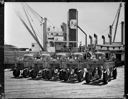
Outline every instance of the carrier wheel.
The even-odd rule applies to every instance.
[[[108,76],[106,71],[104,74],[103,72],[103,80],[104,84],[107,84],[108,82]]]
[[[28,69],[24,69],[23,72],[23,77],[26,78],[29,74],[29,70]]]
[[[69,76],[68,72],[63,72],[64,74],[63,73],[64,79],[65,82],[68,81]]]
[[[29,71],[28,77],[31,77],[31,73],[32,69],[30,70]]]
[[[100,68],[98,71],[99,79],[102,77],[102,70]]]
[[[83,79],[83,75],[82,71],[81,71],[77,73],[77,79],[80,83]]]
[[[92,76],[88,73],[86,73],[85,79],[86,83],[90,83],[91,77]]]
[[[32,77],[33,69],[32,69],[30,70],[29,71],[29,77]]]
[[[39,70],[38,75],[37,73],[38,78],[42,78],[42,75],[43,71],[41,70]]]
[[[32,78],[32,79],[36,78],[37,74],[35,70],[31,70],[30,74]]]
[[[59,75],[59,79],[62,80],[63,80],[63,71],[60,71]]]
[[[113,79],[116,79],[117,77],[117,69],[114,69],[113,72]]]
[[[48,78],[49,72],[49,70],[48,69],[44,69],[42,75],[42,76],[44,79],[48,79],[49,77]]]
[[[13,75],[16,79],[17,76],[18,78],[20,74],[20,70],[16,68],[13,70]]]
[[[47,79],[50,80],[52,77],[51,71],[50,70],[46,70],[46,74],[45,74]]]
[[[46,79],[46,70],[44,68],[42,71],[42,78],[45,79]]]

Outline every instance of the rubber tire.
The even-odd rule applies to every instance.
[[[102,76],[102,70],[98,70],[99,80]]]
[[[47,70],[45,76],[46,74],[46,79],[50,80],[52,77],[51,71],[49,70]]]
[[[103,80],[104,84],[108,84],[108,77],[107,72],[105,73],[103,73]]]
[[[31,71],[33,70],[29,70],[29,74],[28,77],[31,77]]]
[[[77,73],[77,78],[78,82],[81,82],[83,79],[83,73],[81,71]]]
[[[46,70],[44,68],[42,71],[42,78],[45,79],[46,79]]]
[[[43,71],[41,70],[39,70],[37,74],[38,78],[42,78],[42,75]]]
[[[16,79],[17,76],[18,78],[20,74],[20,70],[16,68],[16,69],[13,70],[13,75]]]
[[[111,70],[108,76],[108,81],[111,81],[112,79],[111,80],[112,76],[112,72]]]
[[[117,77],[117,69],[113,70],[113,79],[116,79]]]
[[[29,70],[28,69],[24,69],[23,72],[23,74],[22,74],[25,79],[29,74]]]
[[[92,76],[88,73],[86,73],[85,80],[88,85],[90,83],[90,79],[91,77],[89,76]]]
[[[62,80],[64,80],[63,75],[63,71],[60,71],[59,75],[59,79]]]
[[[33,70],[30,70],[29,73],[29,77],[32,77]]]
[[[32,70],[30,74],[32,79],[36,78],[37,74],[36,71]]]
[[[68,82],[69,76],[68,72],[63,72],[64,74],[63,73],[65,83],[67,80]]]

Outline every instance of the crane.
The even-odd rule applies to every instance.
[[[118,27],[119,17],[120,16],[120,11],[121,11],[122,3],[120,3],[119,8],[116,15],[117,16],[116,27],[115,27],[114,37],[113,37],[113,42],[115,42],[116,33],[117,33],[117,27]],[[113,22],[112,27],[115,21],[115,18]],[[116,18],[116,17],[115,17]]]
[[[78,25],[77,26],[76,22],[73,22],[71,23],[72,27],[80,29],[84,34],[85,36],[85,40],[86,38],[85,43],[85,50],[87,47],[87,35],[83,29]],[[69,26],[69,25],[68,24],[68,26]]]
[[[44,50],[44,49],[39,40],[37,36],[37,34],[32,25],[32,21],[33,21],[31,16],[29,15],[28,11],[29,8],[29,11],[31,11],[35,16],[39,16],[38,17],[39,22],[41,22],[42,25],[43,21],[43,18],[37,13],[28,5],[27,4],[25,5],[25,4],[21,6],[23,6],[23,10],[27,18],[29,24],[31,28],[31,30],[29,27],[26,23],[17,12],[17,15],[23,24],[26,28],[30,34],[34,39],[37,43],[43,52]],[[29,17],[31,17],[31,21],[30,18]],[[27,8],[25,7],[28,7],[28,9]],[[40,20],[39,19],[40,17]]]
[[[79,26],[77,24],[77,28],[79,28],[85,35],[85,40],[86,38],[85,43],[85,48],[87,48],[87,35],[83,29]]]
[[[23,24],[31,35],[34,39],[39,45],[42,50],[43,52],[44,50],[42,46],[35,36],[31,30],[21,17],[18,15],[17,15]]]

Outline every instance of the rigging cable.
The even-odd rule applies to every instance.
[[[23,6],[23,9],[27,18],[28,21],[31,27],[33,32],[34,32],[35,38],[38,40],[37,36],[33,27],[30,21],[28,15],[30,14],[27,15],[28,12],[27,11]]]
[[[43,22],[43,17],[40,15],[29,6],[26,2],[26,5],[30,10],[35,15],[39,22],[41,22],[41,23]],[[39,18],[41,18],[39,19]],[[37,17],[38,17],[38,18]],[[40,20],[41,19],[41,20]]]
[[[27,8],[28,6],[28,10],[29,9],[31,13],[34,13],[32,14],[36,17],[34,18],[38,18],[36,19],[40,22],[40,26],[42,26],[44,21],[44,18],[40,15],[34,10],[26,3],[25,2],[26,6]],[[41,39],[43,39],[41,37],[43,36],[39,37],[41,36],[38,37]],[[39,33],[39,30],[38,31]]]
[[[32,32],[24,21],[20,16],[20,15],[17,14],[17,15],[26,28],[34,39],[36,41],[37,41],[37,44],[38,42],[35,37]],[[39,42],[39,46],[40,46],[42,50],[44,50],[42,46],[41,46]]]
[[[118,24],[120,14],[121,6],[122,8],[122,3],[120,3],[119,8],[117,19],[116,25],[115,29],[116,27],[114,35],[113,42],[115,41],[115,38],[117,30]]]
[[[21,21],[23,20],[25,20],[25,19],[18,11],[17,12],[15,8],[14,10],[15,12],[18,17]],[[30,41],[31,40],[30,37],[25,36],[24,40],[25,39],[27,40],[25,41]],[[22,22],[24,24],[26,22],[24,21],[24,23]],[[21,17],[22,17],[22,18],[21,19]],[[25,27],[26,27],[26,26],[25,25]],[[28,31],[29,31],[29,30],[28,29]]]
[[[39,38],[41,41],[41,37],[38,35],[39,31],[36,26],[34,22],[34,21],[31,16],[28,12],[29,11],[26,11],[30,17],[32,21],[35,26],[38,33],[35,33],[36,37],[40,37]]]
[[[117,11],[117,12],[113,21],[112,26],[111,24],[112,28],[116,20],[117,16],[119,12],[119,7]]]
[[[29,23],[34,33],[34,34],[30,30],[26,24],[23,20],[21,20],[23,24],[25,25],[26,28],[28,29],[28,31],[30,32],[33,37],[36,40],[40,47],[41,47],[42,50],[44,50],[42,46],[40,43],[36,35],[35,30],[34,30],[30,21],[28,17],[28,16],[25,10],[25,8],[23,7],[25,13],[29,22]],[[20,18],[21,19],[21,18]],[[35,34],[35,35],[34,34]]]
[[[40,22],[40,25],[42,25],[43,22],[43,17],[41,16],[35,11],[26,3],[26,5],[31,11],[35,15],[39,22]],[[55,26],[48,18],[47,20],[50,24],[52,24],[53,27],[57,28],[59,30],[59,28]],[[39,19],[39,18],[41,18]],[[40,19],[42,19],[40,20]],[[38,17],[38,18],[37,17]]]

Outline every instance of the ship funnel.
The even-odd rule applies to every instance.
[[[102,34],[103,44],[105,44],[105,38]]]
[[[93,36],[89,35],[90,41],[90,45],[92,45],[92,37]]]
[[[98,39],[96,38],[98,38],[96,34],[94,34],[95,41],[95,45],[97,45],[98,41]]]

